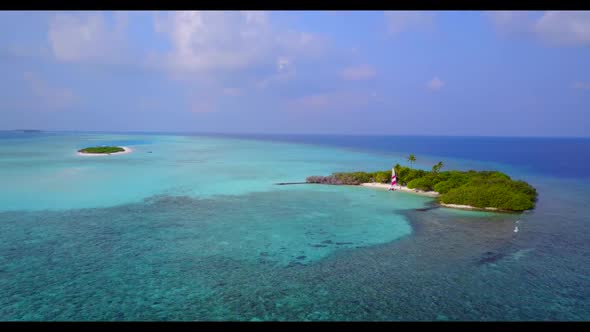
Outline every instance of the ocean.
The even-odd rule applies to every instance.
[[[0,132],[0,321],[134,320],[329,321],[469,321],[590,320],[590,177],[587,171],[590,154],[590,138],[403,137],[399,136],[259,135],[42,132]],[[350,186],[295,185],[277,186],[277,182],[299,182],[311,175],[328,175],[336,171],[387,170],[397,163],[405,165],[408,153],[416,154],[415,167],[427,169],[442,160],[446,169],[501,170],[536,187],[540,195],[536,209],[522,214],[464,211],[437,207],[430,198],[405,193]],[[134,149],[130,154],[103,156],[78,156],[76,150],[94,145],[120,145]]]

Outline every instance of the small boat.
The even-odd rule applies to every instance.
[[[514,231],[516,234],[519,230],[517,225],[514,230]]]
[[[394,186],[396,185],[397,181],[394,167],[392,167],[392,171],[391,184],[390,188],[387,190],[392,191],[396,190],[395,189]]]

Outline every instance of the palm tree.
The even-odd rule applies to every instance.
[[[436,174],[436,172],[437,174],[444,165],[442,161],[439,161],[437,164],[433,165],[432,170],[432,172]]]
[[[410,168],[412,168],[413,163],[417,160],[416,159],[414,155],[415,154],[411,154],[409,155],[407,160],[410,162],[411,166]]]

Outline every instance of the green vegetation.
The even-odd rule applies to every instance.
[[[90,147],[79,150],[78,152],[84,153],[99,154],[107,154],[126,151],[124,149],[120,147],[110,146],[102,146],[100,147]]]
[[[439,161],[438,163],[432,166],[432,173],[437,174],[438,174],[440,170],[444,165],[442,161]]]
[[[409,161],[411,166],[410,167],[411,169],[413,164],[416,160],[415,155],[413,154],[411,154],[409,155],[407,160]]]
[[[432,167],[432,171],[414,169],[397,164],[395,167],[398,183],[412,189],[417,189],[425,191],[435,191],[441,194],[438,198],[441,203],[467,205],[479,208],[489,207],[507,211],[522,211],[534,208],[537,198],[537,190],[524,181],[513,180],[506,174],[495,171],[440,171],[444,164],[440,162]],[[387,171],[367,172],[335,173],[327,177],[317,176],[308,177],[307,182],[312,183],[357,185],[369,182],[389,183],[392,171]]]

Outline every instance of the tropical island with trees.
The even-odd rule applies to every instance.
[[[106,155],[131,152],[130,151],[130,149],[124,147],[110,146],[100,146],[96,147],[89,147],[79,150],[78,151],[79,154],[87,154],[102,155]]]
[[[406,191],[411,190],[418,193],[423,193],[436,198],[441,205],[446,207],[476,209],[512,212],[520,212],[534,208],[538,197],[536,189],[526,182],[521,180],[514,180],[504,173],[497,171],[458,171],[454,170],[446,171],[440,171],[445,165],[441,162],[437,162],[430,171],[403,166],[396,164],[394,167],[400,189]],[[306,178],[306,183],[313,183],[339,185],[363,185],[387,188],[391,180],[391,170],[370,172],[341,172],[326,176],[311,176]],[[417,160],[412,153],[408,158],[411,165]]]

